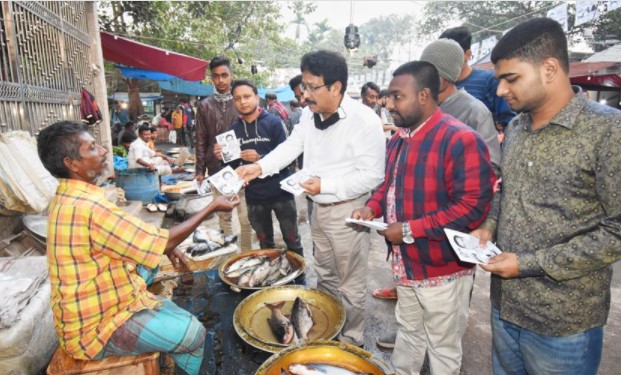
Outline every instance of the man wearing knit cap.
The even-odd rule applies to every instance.
[[[463,51],[458,43],[449,39],[440,39],[428,45],[422,53],[420,60],[429,62],[435,66],[439,73],[440,79],[439,102],[441,110],[468,125],[481,135],[488,147],[493,168],[497,179],[501,176],[500,172],[501,152],[496,130],[491,113],[484,104],[462,88],[458,89],[455,83],[458,79],[460,74],[464,55]]]

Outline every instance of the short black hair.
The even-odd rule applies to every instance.
[[[439,39],[450,39],[456,41],[461,47],[464,52],[472,48],[471,47],[472,39],[472,35],[468,29],[468,28],[464,26],[452,28],[446,30],[440,35]]]
[[[432,98],[437,102],[440,83],[440,80],[438,72],[434,65],[425,61],[412,61],[404,64],[397,68],[393,73],[393,77],[406,74],[410,74],[415,78],[418,85],[416,88],[417,92],[425,88],[430,88]]]
[[[153,126],[150,127],[151,132],[156,132],[158,131],[157,127]]]
[[[319,51],[308,52],[302,57],[301,64],[301,71],[303,72],[307,71],[316,76],[323,76],[324,84],[329,86],[338,81],[341,82],[342,86],[340,91],[343,95],[347,89],[348,73],[347,64],[345,58],[338,52],[326,50],[317,50]]]
[[[136,124],[132,121],[129,121],[125,123],[124,126],[125,129],[129,128],[135,125]]]
[[[390,93],[388,89],[383,89],[379,91],[379,98],[382,98],[387,97],[391,94]]]
[[[302,83],[302,75],[300,74],[294,77],[289,80],[289,85],[292,91]]]
[[[210,60],[209,67],[210,71],[220,66],[226,66],[230,71],[231,69],[231,63],[229,59],[225,56],[221,55],[218,55]]]
[[[142,124],[138,129],[138,133],[141,134],[142,132],[149,131],[150,133],[151,129],[150,125],[146,124]]]
[[[81,158],[79,149],[81,142],[77,139],[80,134],[87,132],[86,126],[80,123],[71,121],[59,121],[47,127],[40,132],[37,139],[37,149],[39,157],[45,167],[54,177],[61,178],[69,178],[69,172],[64,163],[64,159],[68,157],[76,160]]]
[[[237,79],[239,80],[234,80],[231,85],[231,94],[233,94],[236,88],[240,86],[247,86],[251,87],[255,95],[258,95],[258,90],[255,84],[251,81],[247,79]]]
[[[369,89],[370,89],[377,92],[379,95],[380,89],[378,85],[377,85],[373,82],[368,82],[364,84],[361,89],[361,96],[365,96]]]
[[[541,63],[548,58],[554,58],[558,60],[566,73],[569,73],[569,61],[566,36],[561,25],[555,20],[548,18],[536,18],[527,21],[514,27],[501,38],[493,49],[491,55],[491,59],[492,63],[496,64],[498,60],[515,58],[537,64]]]
[[[273,92],[269,92],[268,94],[267,92],[265,96],[266,100],[277,100],[277,95]]]
[[[135,133],[133,132],[124,132],[121,136],[121,144],[126,143],[131,143],[137,139],[137,137]]]
[[[289,102],[289,106],[292,108],[297,108],[301,107],[301,105],[297,99],[293,99]]]

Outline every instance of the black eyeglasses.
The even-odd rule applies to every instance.
[[[315,87],[307,86],[306,84],[302,83],[300,83],[299,87],[303,92],[307,92],[311,94],[313,94],[319,89],[323,87],[329,86],[330,85],[326,84],[319,86]]]

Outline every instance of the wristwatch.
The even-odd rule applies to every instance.
[[[413,244],[415,241],[414,237],[413,237],[411,229],[409,224],[407,221],[402,223],[402,239],[404,243],[409,244]]]

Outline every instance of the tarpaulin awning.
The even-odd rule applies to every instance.
[[[171,79],[173,80],[159,82],[160,89],[191,95],[201,96],[203,97],[211,95],[214,93],[214,86],[209,84],[205,84],[198,82],[193,82],[185,81],[181,79]]]
[[[214,86],[210,84],[205,84],[197,82],[190,82],[179,79],[173,79],[168,81],[160,81],[159,84],[160,89],[191,95],[201,96],[203,97],[211,95],[214,93]],[[293,92],[288,85],[279,87],[266,89],[262,88],[258,88],[258,93],[260,98],[265,99],[266,93],[272,92],[276,94],[279,101],[284,102],[289,102],[295,97]]]
[[[179,79],[174,76],[161,72],[159,72],[143,69],[127,67],[116,65],[116,67],[120,70],[122,75],[127,78],[133,78],[141,80],[146,79],[158,81],[167,81],[175,79]]]
[[[189,81],[199,81],[205,78],[205,71],[208,65],[208,61],[170,51],[138,42],[106,32],[102,31],[100,32],[103,56],[105,60],[131,67],[146,69],[153,71],[162,72]]]

